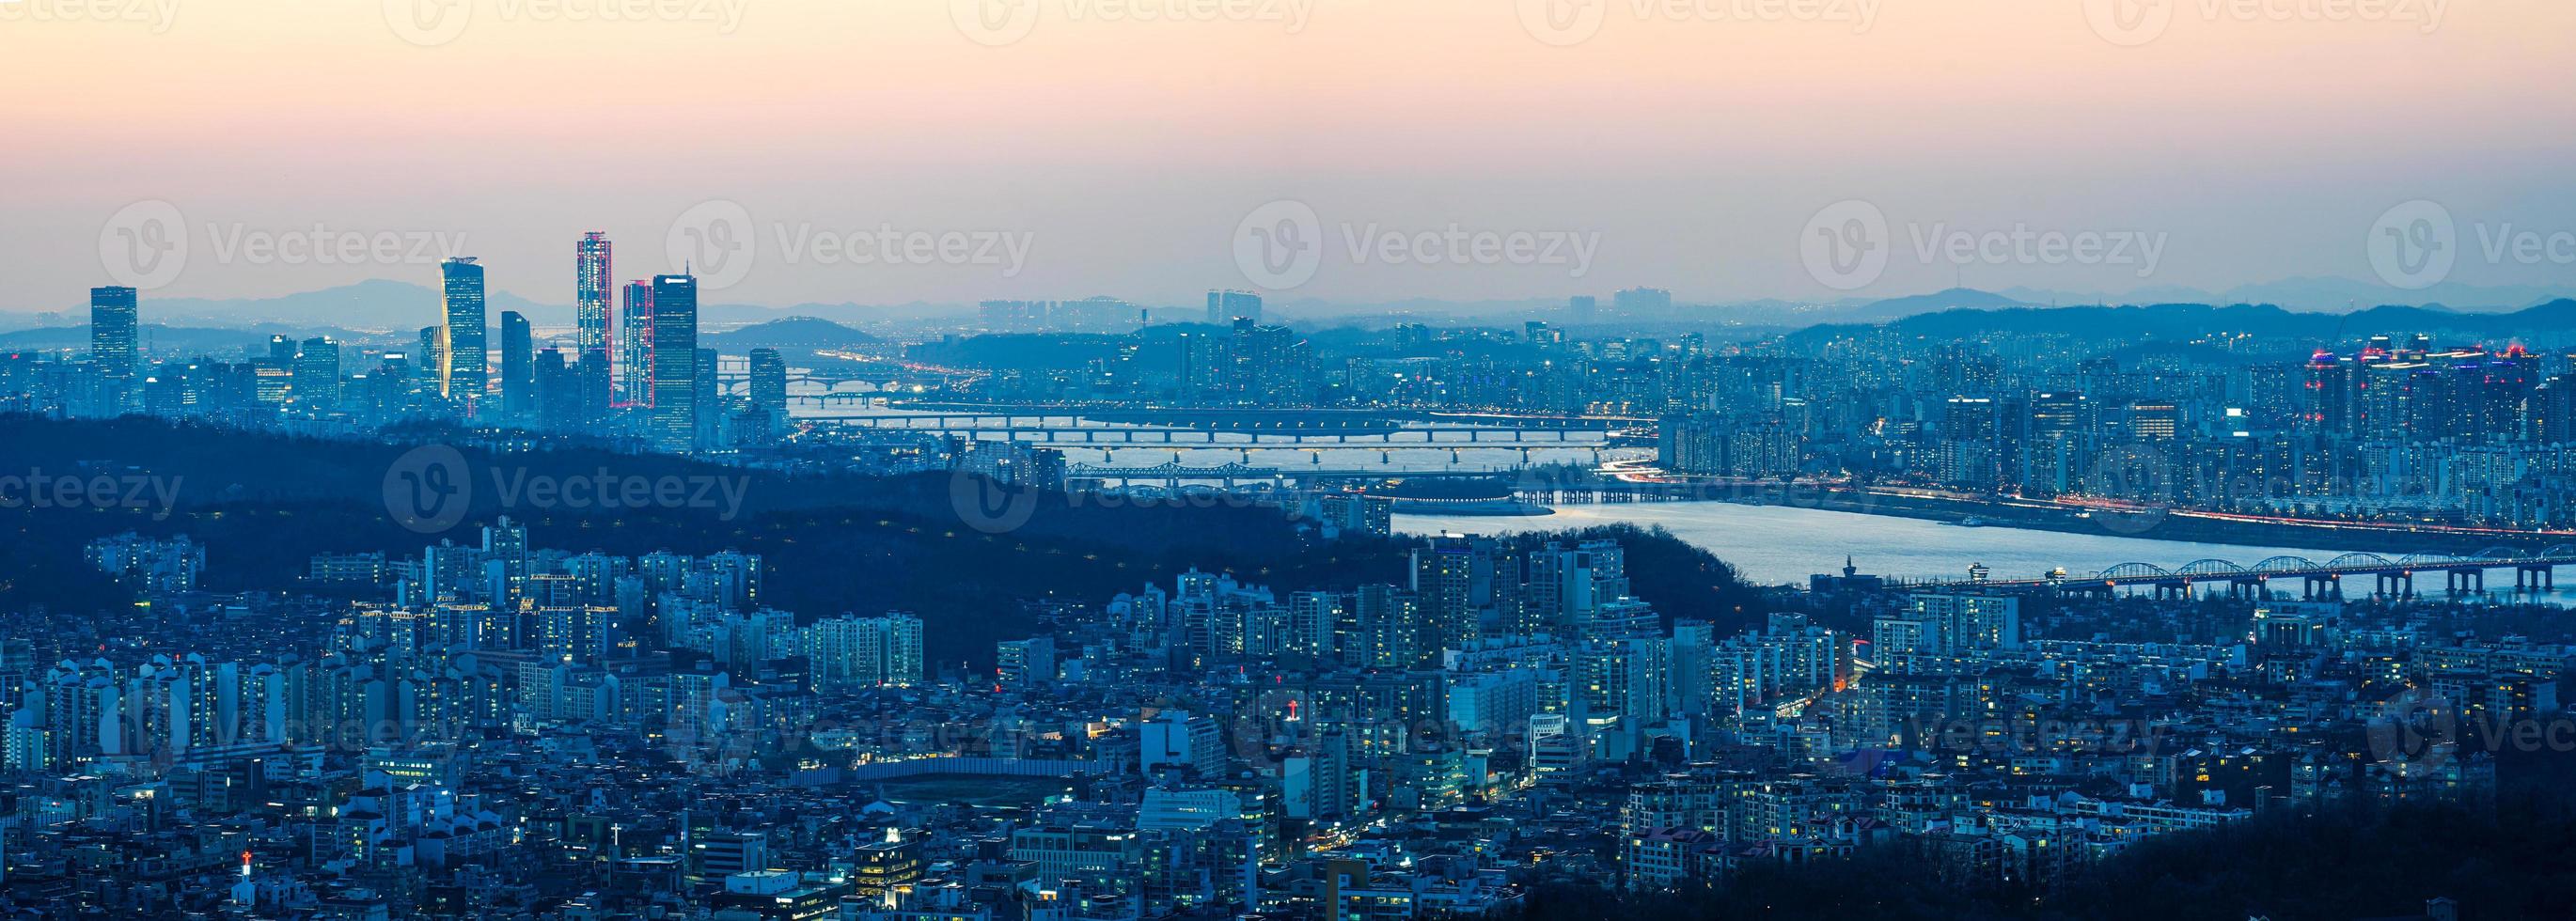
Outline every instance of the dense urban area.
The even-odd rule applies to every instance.
[[[605,234],[578,240],[570,316],[488,315],[481,264],[448,259],[417,329],[223,330],[166,324],[133,287],[91,290],[89,312],[0,348],[0,695],[0,899],[29,916],[1110,921],[1168,918],[1403,919],[1871,914],[1889,917],[2516,917],[2565,910],[2576,723],[2561,692],[2576,640],[2553,576],[2576,562],[2575,301],[2484,315],[2395,306],[2327,316],[2260,306],[2028,307],[1956,290],[1880,318],[1789,327],[1707,319],[1644,287],[1496,321],[1438,315],[1327,322],[1265,317],[1261,294],[1213,290],[1202,308],[1094,300],[986,302],[974,313],[872,329],[814,317],[707,321],[691,274],[618,283]],[[1959,556],[1940,572],[1886,572],[1834,551],[1804,580],[1769,585],[1667,530],[1548,524],[1550,509],[1668,506],[1780,506],[1942,522]],[[1980,565],[1976,536],[2003,529],[2325,550],[2013,573]],[[1416,514],[1493,528],[1407,528]]]

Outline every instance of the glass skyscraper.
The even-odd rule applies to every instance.
[[[657,446],[670,451],[686,451],[695,445],[697,425],[698,331],[698,288],[694,275],[656,275],[652,292],[652,404],[650,432]]]
[[[91,320],[92,358],[102,377],[118,380],[130,380],[135,377],[139,364],[137,290],[131,287],[96,287],[91,290]]]
[[[608,350],[612,275],[611,244],[604,232],[586,232],[577,246],[577,347],[581,354]]]
[[[444,321],[447,337],[438,376],[441,394],[453,400],[478,401],[489,388],[484,270],[473,257],[450,258],[442,264]]]
[[[654,351],[654,286],[650,282],[636,281],[625,285],[623,313],[618,324],[618,406],[650,408],[654,405],[653,385]]]
[[[536,409],[534,386],[534,350],[531,324],[517,311],[504,311],[501,316],[502,343],[501,389],[504,412],[515,416],[530,413]]]

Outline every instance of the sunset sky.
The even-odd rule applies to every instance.
[[[983,12],[936,0],[235,0],[144,0],[138,5],[0,1],[0,118],[9,191],[0,239],[0,310],[63,310],[114,277],[102,232],[134,202],[165,202],[185,219],[185,268],[155,281],[155,296],[262,297],[381,277],[433,284],[437,267],[408,257],[333,264],[257,256],[240,241],[306,234],[458,238],[501,289],[551,304],[571,301],[573,243],[585,229],[611,232],[622,278],[672,270],[674,223],[706,201],[738,205],[754,238],[751,260],[720,299],[771,304],[1109,296],[1188,304],[1207,288],[1248,286],[1234,243],[1248,213],[1280,199],[1311,206],[1324,231],[1322,267],[1277,296],[1353,301],[1559,297],[1648,284],[1690,301],[1900,295],[1952,285],[2119,292],[2154,286],[2224,287],[2298,276],[2375,277],[2364,241],[2392,206],[2425,199],[2456,219],[2460,282],[2540,284],[2570,280],[2547,235],[2576,230],[2575,4],[2552,0],[2373,4],[2174,2],[2161,26],[2085,0],[1709,0],[1693,4],[1512,0],[1036,0]],[[2133,233],[2165,240],[2156,266],[1918,257],[1932,232],[2009,230]],[[1551,262],[1419,265],[1353,257],[1350,234],[1443,232],[1562,235],[1598,243],[1588,267]],[[1889,266],[1846,295],[1802,262],[1801,242],[1821,208],[1866,201],[1891,225]],[[1024,242],[1021,263],[829,264],[781,244],[855,232]],[[2490,258],[2480,242],[2538,231],[2539,259]]]

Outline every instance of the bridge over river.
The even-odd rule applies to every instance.
[[[2491,571],[2513,570],[2518,592],[2554,590],[2554,572],[2557,567],[2576,565],[2576,545],[2558,545],[2539,550],[2497,547],[2467,555],[2415,554],[2394,558],[2372,553],[2347,553],[2321,562],[2301,556],[2275,556],[2246,566],[2223,559],[2201,559],[2173,568],[2138,562],[2123,563],[2084,577],[2051,576],[2034,579],[1978,579],[1917,584],[1923,587],[2114,592],[2124,587],[2149,589],[2159,597],[2186,598],[2199,586],[2224,586],[2230,596],[2261,597],[2272,580],[2301,580],[2307,599],[2343,598],[2346,577],[2373,579],[2375,597],[2414,597],[2416,576],[2437,573],[2444,577],[2447,591],[2456,594],[2484,592],[2486,575]]]

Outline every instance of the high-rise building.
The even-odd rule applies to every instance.
[[[536,398],[538,416],[542,426],[549,429],[565,430],[580,425],[579,388],[573,379],[574,372],[559,348],[546,348],[535,353],[532,360],[531,379]]]
[[[923,680],[922,620],[909,614],[893,613],[882,617],[864,618],[845,616],[818,621],[805,630],[808,656],[813,661],[817,683],[829,687],[914,686]]]
[[[729,407],[720,386],[719,373],[720,356],[717,350],[708,348],[696,349],[695,374],[691,404],[695,413],[696,431],[693,444],[703,447],[716,445],[720,421]]]
[[[1671,292],[1666,289],[1638,288],[1621,290],[1614,293],[1614,308],[1622,317],[1631,318],[1669,313],[1673,303]]]
[[[91,290],[91,354],[101,376],[112,380],[129,381],[136,376],[139,364],[137,290],[131,287],[96,287]]]
[[[335,407],[340,397],[342,359],[340,345],[327,337],[314,337],[302,341],[293,366],[291,390],[293,401],[308,410],[326,410]]]
[[[530,323],[517,311],[504,311],[501,316],[502,342],[502,365],[500,371],[503,411],[512,416],[523,415],[535,408],[533,336]]]
[[[583,355],[608,349],[610,321],[609,303],[612,274],[611,244],[604,232],[594,231],[584,234],[577,247],[577,289],[576,294],[577,352]]]
[[[419,333],[420,361],[417,372],[420,378],[419,389],[423,391],[442,391],[447,366],[448,332],[444,324],[422,328]]]
[[[749,399],[753,406],[769,413],[775,418],[783,418],[787,413],[786,364],[776,349],[756,348],[749,352]]]
[[[1246,291],[1212,290],[1207,293],[1205,320],[1208,325],[1226,326],[1238,320],[1249,320],[1257,325],[1261,320],[1263,301],[1259,294]]]
[[[617,387],[617,406],[651,408],[653,404],[653,374],[654,360],[653,337],[653,287],[650,282],[636,281],[625,285],[623,313],[618,324]]]
[[[481,398],[489,386],[486,315],[485,271],[472,256],[447,259],[442,265],[445,341],[438,378],[442,396],[468,404]]]
[[[612,405],[612,379],[608,353],[604,351],[584,351],[572,363],[573,384],[577,389],[575,404],[578,417],[586,424],[605,418]]]
[[[699,350],[698,345],[698,287],[694,275],[657,275],[653,282],[652,422],[650,429],[654,441],[664,450],[684,451],[694,447],[698,427],[697,387]]]

